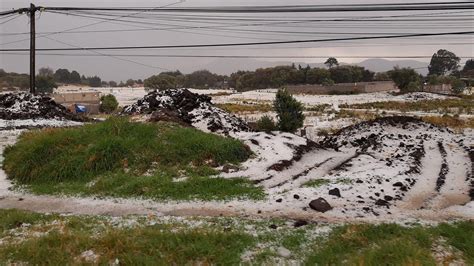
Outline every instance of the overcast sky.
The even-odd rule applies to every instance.
[[[384,22],[377,22],[357,24],[311,23],[299,23],[295,25],[257,27],[241,26],[217,30],[209,29],[199,29],[172,31],[156,30],[98,33],[66,33],[50,35],[50,39],[37,37],[37,48],[72,47],[160,45],[223,43],[254,42],[281,40],[318,39],[338,37],[354,37],[348,33],[414,33],[460,31],[474,30],[474,25],[470,22],[424,22],[403,22],[396,24]],[[431,55],[437,50],[443,48],[450,50],[461,56],[474,56],[474,38],[470,35],[462,37],[455,36],[428,38],[339,42],[324,43],[319,44],[277,45],[260,47],[196,49],[151,50],[112,52],[116,54],[162,54],[201,55],[318,56],[394,56]],[[176,58],[120,57],[124,60],[103,56],[53,56],[37,55],[37,68],[44,67],[74,69],[86,75],[99,75],[105,80],[125,80],[129,78],[145,78],[166,69],[179,69],[186,73],[212,65],[241,64],[243,69],[249,60],[218,59],[202,58]],[[113,0],[91,1],[74,1],[44,0],[34,1],[36,5],[48,6],[115,7],[157,7],[177,2],[173,0],[163,0],[119,1]],[[43,32],[61,31],[98,22],[99,20],[62,14],[42,13],[37,16],[37,27],[38,37]],[[203,23],[156,17],[151,20],[155,25],[148,26],[106,22],[82,28],[79,30],[107,30],[169,27],[169,25],[188,26],[200,26],[221,25],[237,22],[209,21]],[[357,16],[402,15],[398,12],[384,13],[329,13],[325,14],[317,13],[257,15],[251,15],[265,18],[313,19]],[[365,1],[361,0],[356,1],[350,0],[344,1],[260,0],[259,5],[337,4],[407,2],[394,0]],[[10,71],[28,73],[28,55],[10,55],[0,54],[0,68]],[[186,2],[173,5],[173,7],[198,6],[220,6],[229,5],[236,6],[255,5],[255,1],[217,0],[187,0]],[[11,33],[26,33],[30,30],[26,14],[15,19],[3,24],[0,19],[0,34]],[[0,35],[0,48],[29,48],[28,35]],[[331,33],[333,34],[296,35],[275,33],[239,32],[231,31],[235,29]],[[31,1],[21,0],[0,0],[0,10],[27,7]],[[280,61],[314,63],[325,61],[323,59],[259,59],[269,61]],[[364,60],[363,58],[341,58],[340,62],[355,63]],[[434,13],[440,11],[419,11],[415,14]],[[445,2],[437,0],[419,0],[416,2]],[[461,13],[465,17],[474,16],[473,12]],[[80,54],[98,55],[93,52],[79,52]],[[416,59],[421,62],[430,59]],[[100,53],[113,53],[106,50]]]

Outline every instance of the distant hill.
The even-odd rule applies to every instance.
[[[272,67],[280,65],[291,65],[293,62],[287,61],[267,61],[251,59],[242,59],[216,59],[197,68],[200,69],[206,69],[212,72],[220,74],[226,74],[228,75],[239,70],[245,70],[252,71],[259,68]],[[420,74],[426,75],[428,71],[427,67],[429,63],[412,60],[398,60],[374,59],[368,59],[354,65],[362,66],[372,71],[379,72],[391,70],[395,66],[415,68]],[[325,67],[324,63],[310,63],[310,67]],[[297,66],[299,64],[304,67],[308,64],[307,63],[301,62],[294,62]],[[193,67],[184,72],[190,72],[194,71],[196,67]],[[341,64],[347,64],[342,62],[341,62]]]

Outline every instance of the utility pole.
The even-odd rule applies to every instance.
[[[36,93],[35,84],[35,71],[36,73],[35,66],[35,15],[37,8],[34,4],[33,5],[31,2],[29,11],[30,21],[30,93],[34,94]]]

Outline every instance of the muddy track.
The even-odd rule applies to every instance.
[[[440,170],[436,183],[436,191],[439,192],[446,181],[446,175],[447,175],[449,171],[449,167],[447,161],[447,153],[443,145],[443,142],[439,140],[438,145],[439,151],[442,157],[441,169]]]

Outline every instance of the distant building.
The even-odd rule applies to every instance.
[[[394,82],[390,81],[375,81],[373,82],[368,82],[346,83],[340,83],[332,85],[323,85],[313,84],[301,85],[292,85],[286,86],[287,90],[291,93],[310,94],[346,94],[369,93],[376,92],[393,91],[398,89]]]
[[[90,114],[99,114],[100,98],[100,92],[76,92],[74,93],[55,93],[50,96],[58,103],[64,106],[70,110],[75,113],[77,104],[78,105],[87,107],[85,113]]]
[[[453,94],[452,87],[452,85],[450,84],[429,85],[428,84],[423,86],[423,91],[426,92],[444,94]]]

